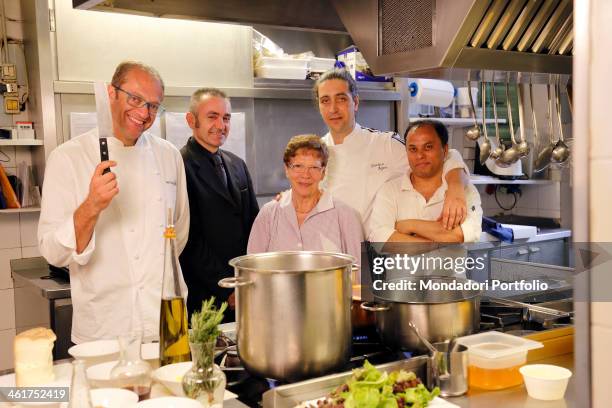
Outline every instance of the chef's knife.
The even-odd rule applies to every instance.
[[[97,121],[99,137],[100,155],[101,161],[109,160],[108,143],[107,139],[113,137],[112,130],[112,122],[107,87],[104,82],[94,82],[94,89],[95,99],[96,105]],[[110,172],[110,168],[106,168],[103,172],[103,174]]]

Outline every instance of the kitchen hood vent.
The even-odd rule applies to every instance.
[[[501,71],[570,74],[572,65],[573,27],[573,0],[358,0],[354,1],[334,0],[334,5],[344,25],[374,72],[379,75],[443,77],[448,78],[465,79],[481,71]]]

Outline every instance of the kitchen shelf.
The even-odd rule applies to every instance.
[[[504,180],[489,176],[471,175],[470,178],[472,184],[477,185],[499,184],[503,184],[526,185],[545,185],[550,184],[557,183],[557,181],[541,179],[514,180]]]
[[[39,139],[0,139],[0,146],[42,146],[43,144],[43,140]]]
[[[409,120],[411,122],[416,122],[422,120],[435,120],[439,121],[448,126],[466,126],[464,127],[472,126],[474,122],[472,118],[451,118],[421,117],[410,117]],[[487,124],[495,124],[495,119],[486,119],[485,122]],[[506,119],[498,119],[498,124],[506,124]],[[482,118],[477,118],[478,123],[480,126],[482,122]]]
[[[266,82],[257,80],[254,87],[225,87],[219,88],[223,91],[230,97],[241,98],[270,99],[291,99],[312,100],[312,86],[315,81],[309,80],[277,80]],[[399,101],[401,97],[399,92],[381,87],[375,87],[369,84],[359,87],[359,96],[361,100]],[[54,92],[65,94],[93,94],[93,83],[81,81],[54,81]],[[167,86],[165,89],[165,97],[184,96],[190,97],[200,87],[194,86]]]

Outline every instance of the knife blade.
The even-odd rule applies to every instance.
[[[94,91],[96,107],[97,120],[99,137],[100,157],[101,161],[109,160],[108,143],[107,139],[113,137],[112,128],[112,122],[107,87],[104,82],[94,82]],[[103,174],[110,172],[110,168],[104,169]]]

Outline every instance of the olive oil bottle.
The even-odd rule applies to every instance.
[[[171,208],[168,212],[167,226],[164,232],[165,243],[164,266],[160,315],[160,366],[191,360],[188,338],[188,317],[180,279],[181,274],[176,247],[176,234]]]

